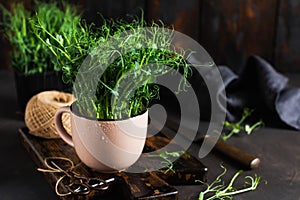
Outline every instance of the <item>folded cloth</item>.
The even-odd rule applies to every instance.
[[[286,127],[286,126],[300,130],[300,88],[294,88],[288,85],[288,78],[278,72],[265,60],[258,56],[250,56],[247,61],[245,66],[241,68],[241,72],[237,75],[231,71],[228,67],[223,66],[219,66],[219,69],[224,82],[227,99],[227,117],[229,121],[236,121],[240,119],[244,108],[247,107],[255,110],[252,120],[263,119],[267,126]]]
[[[233,122],[239,121],[242,117],[243,111],[246,107],[254,110],[251,115],[247,120],[248,123],[254,123],[261,119],[267,126],[279,128],[291,128],[300,130],[300,88],[296,88],[288,85],[288,78],[278,72],[266,61],[260,57],[254,55],[249,57],[245,65],[241,68],[240,73],[236,74],[228,66],[221,66],[209,68],[205,67],[200,69],[193,69],[192,77],[189,78],[190,87],[196,94],[199,106],[201,122],[211,122],[212,105],[219,107],[214,110],[220,113],[226,113],[226,117],[228,121]],[[176,96],[165,88],[161,88],[159,104],[163,105],[167,112],[169,118],[166,124],[176,130],[181,122],[181,117],[180,106],[176,100]],[[191,116],[189,116],[189,122],[194,120],[193,115],[195,105],[192,103],[187,103],[191,105],[186,106]],[[223,84],[218,84],[219,75],[216,76],[216,70],[217,68],[223,80]],[[205,133],[206,127],[199,127],[197,131]],[[207,84],[208,83],[214,87],[213,92],[215,94],[210,94],[211,90]],[[215,121],[212,123],[223,123],[223,121]],[[223,105],[219,102],[225,102],[226,106]],[[202,70],[200,75],[199,70]]]

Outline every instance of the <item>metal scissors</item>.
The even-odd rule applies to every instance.
[[[103,191],[108,189],[109,187],[109,183],[114,182],[116,178],[112,178],[105,180],[95,177],[91,178],[84,176],[81,175],[74,171],[74,164],[70,159],[61,157],[49,157],[44,160],[45,165],[49,168],[47,169],[38,169],[39,171],[46,172],[52,172],[63,173],[64,175],[59,178],[56,183],[55,188],[57,195],[62,196],[66,196],[72,194],[80,195],[84,195],[88,194],[93,190]],[[59,187],[61,184],[67,188],[68,192],[66,193],[62,193],[59,191]],[[61,166],[57,163],[62,163],[62,165]]]

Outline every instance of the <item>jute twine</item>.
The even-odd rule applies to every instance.
[[[32,97],[27,104],[25,112],[25,122],[29,130],[30,134],[40,137],[45,138],[60,138],[56,130],[54,122],[54,116],[57,109],[64,106],[68,106],[72,104],[74,100],[72,94],[62,92],[54,91],[46,91],[38,94]],[[68,113],[64,113],[62,117],[63,126],[69,134],[71,134],[70,127],[71,127],[70,120],[70,116]]]

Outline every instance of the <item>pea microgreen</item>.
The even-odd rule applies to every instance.
[[[233,199],[233,196],[239,194],[255,190],[258,186],[260,184],[261,178],[261,177],[255,174],[254,176],[246,176],[245,179],[246,179],[244,188],[238,189],[233,186],[236,180],[243,172],[244,171],[240,170],[234,174],[234,175],[231,179],[228,184],[225,184],[223,180],[222,181],[222,177],[226,174],[227,170],[222,164],[221,166],[221,167],[224,171],[219,175],[217,177],[214,181],[209,184],[202,181],[196,181],[202,183],[206,186],[205,190],[199,193],[198,199],[201,200],[213,200],[217,199],[220,200]]]
[[[246,132],[249,135],[257,128],[264,125],[264,124],[262,120],[260,120],[255,123],[251,125],[247,124],[245,124],[246,119],[252,114],[254,110],[253,109],[245,108],[244,108],[243,112],[242,117],[238,122],[234,123],[227,121],[224,122],[224,126],[228,131],[229,129],[229,133],[220,135],[222,136],[220,137],[225,141],[233,136],[233,135],[238,134],[242,131]]]

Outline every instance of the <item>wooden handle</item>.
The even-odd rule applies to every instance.
[[[219,139],[218,139],[214,147],[214,149],[223,154],[236,161],[241,164],[248,169],[253,169],[258,167],[260,163],[260,159],[257,157],[253,155],[243,151]],[[215,140],[209,136],[206,136],[205,138],[211,140]]]

